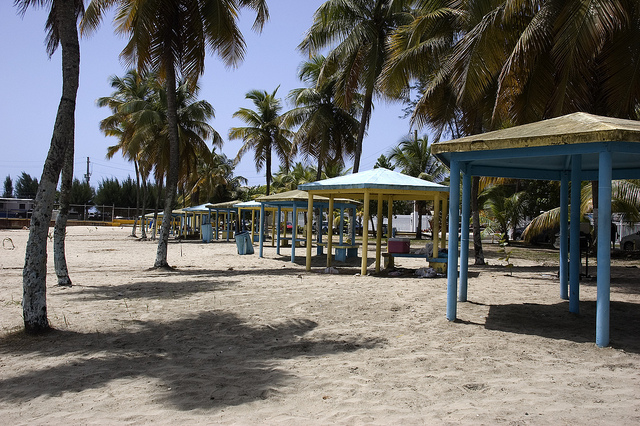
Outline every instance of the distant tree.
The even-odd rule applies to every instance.
[[[93,204],[93,199],[95,195],[94,189],[86,182],[80,182],[76,177],[72,182],[70,197],[70,204],[80,205],[84,205]]]
[[[353,156],[359,127],[357,116],[361,107],[361,102],[353,102],[349,108],[341,108],[337,103],[335,98],[336,74],[320,80],[320,74],[325,61],[324,56],[318,55],[301,64],[298,77],[310,87],[293,89],[287,97],[294,103],[295,108],[283,114],[284,122],[293,126],[299,126],[293,141],[294,147],[298,150],[307,158],[311,157],[316,160],[316,180],[320,180],[323,170],[329,165],[335,163],[344,165],[344,158]]]
[[[29,199],[35,199],[38,188],[38,182],[37,178],[32,177],[25,172],[21,172],[23,173],[17,178],[15,188],[15,192],[16,198]]]
[[[256,170],[260,171],[264,167],[266,171],[266,194],[269,195],[272,176],[272,151],[277,155],[281,163],[288,169],[292,150],[292,145],[290,141],[294,134],[281,124],[280,113],[282,108],[280,99],[276,98],[277,87],[271,94],[266,91],[252,90],[246,94],[246,99],[252,100],[256,109],[241,108],[233,114],[233,118],[240,118],[248,126],[244,127],[234,127],[229,130],[229,139],[242,139],[243,143],[236,157],[238,162],[246,152],[253,150]]]
[[[121,207],[123,207],[120,200],[121,194],[121,187],[119,182],[117,178],[109,179],[111,178],[103,178],[99,184],[94,199],[96,205],[111,205]]]
[[[4,184],[3,198],[13,198],[13,191],[14,193],[13,187],[13,183],[11,178],[10,175],[7,175]]]
[[[522,198],[524,191],[509,194],[509,188],[503,185],[499,185],[487,188],[486,200],[483,207],[485,223],[488,232],[502,234],[505,241],[509,240],[510,236],[509,234],[513,235],[517,226],[523,218],[523,202]]]
[[[443,164],[431,154],[431,148],[426,135],[418,139],[418,134],[416,130],[413,137],[409,137],[402,140],[399,144],[390,151],[389,159],[407,175],[435,182],[442,182],[446,176],[446,170]],[[416,239],[422,238],[422,215],[426,209],[426,203],[423,199],[415,202],[415,209],[418,216],[418,222],[416,228]]]
[[[394,170],[396,166],[392,163],[390,158],[385,156],[384,154],[381,154],[379,158],[377,160],[375,166],[374,164],[374,169],[377,168],[384,168],[390,170]]]

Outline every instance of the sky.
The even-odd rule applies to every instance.
[[[39,180],[50,143],[56,113],[61,93],[61,61],[60,48],[50,59],[45,52],[45,10],[30,8],[22,18],[11,0],[2,0],[0,4],[0,80],[4,81],[0,106],[0,180],[10,175],[15,185],[16,178],[24,171]],[[244,98],[247,92],[254,89],[271,92],[280,86],[277,93],[283,103],[283,112],[291,108],[285,99],[290,90],[304,86],[297,77],[298,67],[306,57],[296,49],[312,22],[313,14],[324,1],[318,0],[270,0],[270,20],[259,35],[250,29],[256,14],[244,9],[239,23],[247,44],[244,62],[237,68],[227,70],[218,57],[208,52],[204,74],[200,79],[200,98],[208,101],[215,108],[215,118],[210,123],[224,139],[223,153],[234,159],[243,141],[228,139],[229,128],[244,126],[243,122],[231,116],[241,107],[253,108],[252,102]],[[99,121],[111,114],[107,108],[98,108],[94,102],[100,97],[109,96],[113,91],[109,84],[109,76],[124,75],[127,68],[118,57],[126,43],[125,39],[114,34],[112,21],[109,17],[91,37],[80,39],[81,58],[79,91],[77,95],[74,176],[82,180],[86,171],[89,157],[90,184],[96,188],[103,179],[114,178],[121,180],[134,175],[133,164],[127,162],[118,154],[111,161],[105,158],[107,147],[117,143],[116,138],[107,138],[99,131]],[[380,155],[385,154],[411,131],[409,121],[402,118],[402,104],[376,100],[368,132],[364,140],[360,171],[371,169]],[[244,176],[252,186],[265,184],[265,171],[256,171],[252,152],[247,152],[235,170],[235,175]],[[274,173],[278,170],[277,163],[273,168]]]

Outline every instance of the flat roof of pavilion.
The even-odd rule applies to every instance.
[[[640,161],[640,121],[599,116],[580,112],[555,118],[443,142],[433,143],[431,152],[448,165],[454,156],[462,163],[469,163],[469,174],[477,176],[502,177],[530,179],[560,180],[561,172],[570,169],[571,155],[582,154],[582,173],[584,180],[597,180],[599,154],[606,143],[612,154],[613,179],[637,178]]]

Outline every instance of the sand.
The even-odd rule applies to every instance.
[[[16,248],[10,251],[8,241],[0,252],[0,418],[3,424],[336,424],[640,424],[640,287],[637,260],[615,260],[612,267],[611,347],[598,349],[595,344],[595,280],[582,282],[580,315],[569,314],[567,301],[560,300],[553,254],[531,251],[527,259],[514,258],[513,277],[493,256],[496,246],[487,247],[490,267],[470,267],[469,302],[458,304],[458,322],[445,319],[446,278],[416,278],[409,271],[401,277],[358,276],[359,261],[337,265],[339,275],[321,274],[323,259],[307,274],[302,258],[291,264],[288,249],[279,257],[271,247],[265,247],[265,257],[237,255],[235,243],[171,242],[168,259],[176,271],[151,270],[157,244],[130,239],[128,228],[69,227],[67,253],[73,288],[56,287],[51,254],[49,258],[48,317],[55,330],[40,337],[25,336],[21,331],[22,270],[28,230],[0,230],[0,239],[10,238]],[[423,261],[401,258],[396,264],[410,270],[425,266]]]

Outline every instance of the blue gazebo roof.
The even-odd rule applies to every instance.
[[[300,185],[298,188],[302,190],[323,193],[328,193],[337,194],[351,198],[362,198],[363,190],[370,190],[373,192],[380,192],[402,194],[408,191],[415,192],[414,196],[424,192],[449,192],[449,187],[382,168],[378,168],[362,172],[337,177]]]

